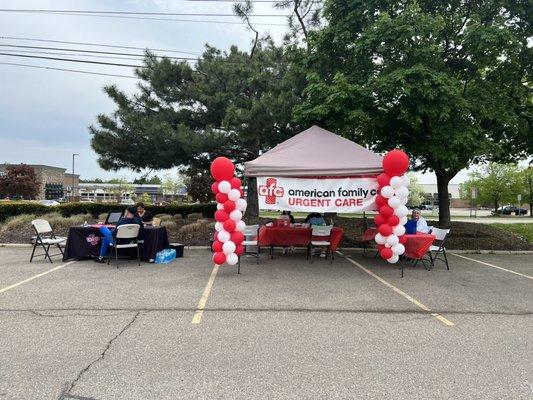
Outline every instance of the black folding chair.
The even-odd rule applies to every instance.
[[[39,256],[44,255],[45,261],[48,257],[49,263],[53,263],[51,257],[58,256],[63,256],[63,251],[61,247],[62,243],[66,242],[66,238],[60,238],[56,237],[53,231],[51,226],[47,220],[41,219],[35,219],[31,223],[36,233],[35,241],[34,240],[32,253],[30,259],[30,264],[35,256]],[[50,247],[55,246],[59,249],[60,253],[54,254],[50,254]],[[35,251],[38,246],[42,247],[45,253],[36,255]]]

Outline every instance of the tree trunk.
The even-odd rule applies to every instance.
[[[258,203],[257,190],[257,182],[255,177],[247,177],[247,202],[246,217],[253,218],[257,218],[259,215]]]
[[[448,184],[450,180],[446,173],[440,172],[436,172],[439,204],[439,228],[450,228],[450,204],[449,197]]]

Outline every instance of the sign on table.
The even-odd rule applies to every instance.
[[[355,178],[302,178],[280,177],[257,177],[259,208],[265,210],[284,210],[314,212],[328,212],[347,213],[367,211],[376,209],[375,199],[378,189],[377,179],[373,177]]]

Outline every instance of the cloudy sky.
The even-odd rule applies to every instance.
[[[90,147],[90,137],[87,127],[94,123],[96,114],[113,111],[113,105],[102,92],[103,85],[114,83],[125,91],[135,91],[136,80],[123,77],[101,76],[4,64],[13,63],[35,66],[72,69],[109,74],[133,75],[131,68],[77,63],[0,55],[0,162],[44,164],[71,168],[72,153],[80,153],[76,161],[76,171],[84,178],[125,176],[131,178],[137,176],[130,171],[108,172],[101,170],[96,161],[97,157]],[[8,47],[15,45],[116,51],[121,52],[142,52],[138,50],[110,49],[21,39],[40,39],[166,49],[200,54],[206,43],[225,49],[234,44],[246,48],[250,46],[251,36],[244,25],[218,22],[238,22],[235,17],[165,16],[147,16],[151,18],[165,18],[171,20],[119,18],[38,13],[7,12],[6,9],[34,9],[116,11],[230,14],[232,3],[228,2],[177,0],[116,0],[112,1],[81,0],[2,0],[0,9],[0,53],[52,57],[56,56],[34,53],[51,50]],[[266,24],[284,24],[285,18],[257,17],[254,21],[265,25],[256,26],[264,33],[269,32],[279,43],[285,27]],[[283,14],[272,9],[270,3],[255,3],[255,14]],[[136,61],[91,58],[96,61],[126,63],[137,63]],[[431,175],[421,176],[421,182],[433,183],[435,177]],[[454,181],[464,180],[465,174],[461,173]],[[187,54],[167,53],[167,55],[182,56]],[[192,19],[213,22],[186,21]]]

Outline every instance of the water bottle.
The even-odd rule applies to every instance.
[[[88,227],[88,223],[86,220],[83,225],[84,227]]]

